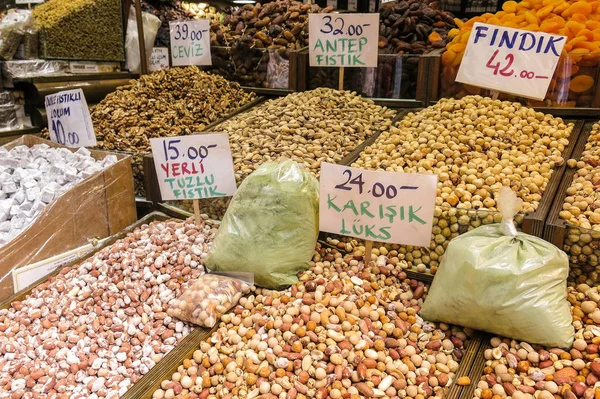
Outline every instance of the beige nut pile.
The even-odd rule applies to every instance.
[[[146,373],[190,331],[189,326],[166,315],[167,304],[185,289],[189,281],[204,273],[202,263],[216,231],[214,227],[204,223],[198,228],[189,223],[177,221],[165,221],[142,226],[107,248],[103,249],[81,264],[66,268],[59,274],[37,287],[22,301],[13,302],[10,308],[0,310],[0,392],[10,392],[12,398],[118,398]]]
[[[174,300],[169,304],[168,315],[184,321],[189,322],[204,327],[212,327],[220,320],[221,316],[233,306],[237,304],[243,294],[249,290],[249,286],[243,281],[223,276],[212,274],[205,274],[193,283],[185,292],[182,296]]]
[[[524,202],[522,212],[531,212],[536,210],[555,167],[563,163],[562,154],[569,142],[569,138],[573,125],[565,123],[560,119],[514,103],[476,96],[468,96],[461,99],[443,99],[437,104],[416,113],[410,113],[392,129],[381,135],[373,145],[365,149],[353,166],[369,169],[403,172],[436,173],[439,177],[436,205],[469,209],[496,209],[495,197],[502,186],[511,187]]]
[[[310,91],[294,93],[282,98],[271,100],[233,118],[217,126],[214,131],[228,132],[236,179],[238,184],[265,162],[290,159],[306,166],[309,171],[318,176],[321,162],[338,163],[359,145],[378,131],[386,131],[390,128],[395,111],[377,105],[372,101],[364,98],[353,92],[322,88]],[[212,217],[221,218],[227,205],[226,198],[212,201],[202,201],[208,207],[201,209]],[[183,206],[192,211],[191,202]]]
[[[486,362],[484,372],[475,391],[475,399],[503,399],[509,397],[513,399],[554,399],[557,395],[565,399],[592,399],[600,396],[600,359],[598,354],[600,341],[600,316],[598,287],[591,287],[585,284],[568,287],[568,299],[572,306],[573,322],[576,332],[573,347],[568,351],[556,348],[549,348],[497,337],[491,339],[492,348],[485,351]]]
[[[593,230],[600,231],[600,196],[599,192],[600,186],[600,124],[596,123],[593,127],[580,160],[574,162],[572,166],[578,169],[570,186],[567,190],[567,196],[562,210],[559,215],[571,225]]]
[[[362,397],[416,398],[443,398],[443,388],[449,386],[457,378],[456,374],[471,332],[465,329],[423,321],[417,314],[428,291],[422,282],[408,279],[401,266],[393,260],[395,254],[382,255],[366,269],[356,256],[343,257],[336,249],[325,249],[318,246],[310,269],[299,277],[300,282],[284,292],[256,289],[252,295],[242,298],[233,311],[224,315],[218,329],[182,364],[169,380],[164,380],[153,395],[154,399],[256,398],[273,399],[284,397],[288,399]]]
[[[173,68],[156,72],[131,81],[130,85],[121,88],[110,94],[91,110],[91,115],[98,142],[98,148],[105,150],[116,150],[134,154],[134,174],[136,185],[136,194],[144,195],[143,155],[151,151],[150,138],[181,136],[203,131],[208,125],[226,116],[252,100],[256,96],[252,93],[245,93],[237,83],[230,82],[220,76],[201,71],[195,66],[183,68]]]

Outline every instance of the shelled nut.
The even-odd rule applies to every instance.
[[[600,377],[600,364],[598,357],[598,345],[600,341],[600,316],[598,287],[591,287],[585,284],[568,287],[568,296],[573,316],[573,322],[576,332],[573,347],[568,351],[556,348],[549,348],[497,337],[491,339],[492,348],[485,351],[486,362],[484,372],[474,393],[474,398],[489,399],[495,396],[502,399],[509,396],[515,399],[551,399],[557,395],[570,399],[582,398],[587,399],[593,398],[599,394],[598,382]]]
[[[67,267],[58,274],[35,288],[24,298],[11,303],[9,308],[0,310],[0,392],[11,392],[13,398],[54,398],[66,395],[72,398],[106,397],[114,398],[121,396],[168,352],[190,331],[189,326],[166,315],[168,302],[181,294],[189,282],[203,273],[202,260],[217,229],[206,222],[198,226],[180,221],[166,221],[143,225],[112,245],[103,249],[81,264]]]
[[[418,312],[427,294],[427,287],[421,282],[408,279],[401,266],[383,255],[366,268],[357,256],[344,256],[335,249],[325,249],[318,246],[309,270],[299,275],[300,282],[284,292],[256,289],[254,294],[241,299],[239,305],[223,317],[218,329],[194,352],[192,358],[184,360],[176,372],[153,393],[153,398],[207,398],[217,394],[224,398],[249,397],[275,398],[284,395],[288,398],[304,399],[309,398],[376,397],[405,398],[443,397],[443,389],[457,379],[456,373],[471,334],[467,329],[422,321]]]
[[[214,128],[214,130],[228,133],[230,146],[233,158],[235,176],[238,184],[264,162],[290,159],[306,166],[309,171],[318,176],[321,162],[338,163],[361,143],[378,131],[386,131],[390,128],[395,111],[376,105],[373,101],[362,98],[355,93],[322,88],[310,91],[294,93],[282,98],[274,99],[236,116]],[[227,199],[220,198],[201,202],[202,211],[214,218],[221,218],[227,205]],[[189,210],[193,209],[190,202],[183,202],[182,206]]]
[[[564,249],[569,255],[572,264],[584,265],[581,268],[571,268],[571,275],[580,282],[588,282],[592,284],[598,282],[598,273],[595,269],[599,264],[600,252],[597,245],[600,241],[600,198],[598,193],[600,189],[600,124],[596,122],[593,126],[581,157],[577,160],[573,160],[573,167],[577,168],[570,186],[567,190],[562,209],[559,214],[560,218],[567,222]]]
[[[137,195],[144,195],[143,155],[150,151],[150,138],[188,135],[204,130],[207,125],[224,117],[255,98],[255,93],[245,93],[237,83],[230,82],[219,76],[200,71],[196,66],[183,68],[174,68],[155,72],[132,81],[129,86],[119,88],[116,92],[108,94],[105,99],[91,109],[91,115],[98,142],[98,147],[105,150],[116,150],[134,154],[133,164]]]
[[[554,169],[564,162],[562,155],[568,143],[573,124],[566,124],[562,120],[515,103],[505,102],[477,96],[470,96],[460,99],[443,99],[437,104],[416,113],[411,113],[389,130],[380,135],[375,143],[364,150],[353,166],[371,170],[402,172],[435,173],[439,176],[432,238],[430,248],[399,247],[398,251],[413,267],[422,263],[435,271],[449,241],[460,234],[483,224],[499,222],[501,218],[497,210],[495,196],[503,186],[511,187],[524,202],[522,212],[534,212],[537,208]]]

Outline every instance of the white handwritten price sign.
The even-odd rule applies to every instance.
[[[488,89],[511,93],[525,97],[540,100],[544,99],[567,37],[538,32],[534,32],[480,23],[475,23],[468,42],[463,59],[460,65],[456,81]]]
[[[170,22],[171,57],[173,66],[204,65],[211,65],[210,40],[210,23],[206,18],[201,20],[180,22]]]
[[[323,163],[321,167],[320,184],[320,230],[333,233],[375,241],[420,246],[430,245],[438,175],[424,174],[369,171],[345,166]]]
[[[379,22],[379,14],[324,14],[310,13],[309,18],[309,46],[310,66],[329,67],[377,67],[377,62]]]
[[[167,47],[155,47],[152,51],[149,68],[151,72],[170,68],[169,67],[169,55]]]
[[[91,118],[85,97],[81,89],[72,90],[59,92],[45,97],[45,107],[48,119],[48,125],[51,140],[62,145],[73,147],[84,147],[96,145],[96,138]]]
[[[232,196],[236,190],[236,185],[231,154],[227,134],[203,134],[179,137],[157,138],[150,139],[162,200],[199,199],[217,197]]]

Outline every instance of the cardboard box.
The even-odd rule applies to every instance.
[[[0,301],[14,294],[12,272],[16,269],[54,256],[87,244],[89,239],[99,239],[115,234],[136,221],[137,217],[136,212],[131,160],[131,156],[116,154],[118,162],[80,182],[46,207],[29,227],[8,243],[0,248]],[[57,148],[63,146],[28,134],[7,144],[3,148],[11,149],[20,145],[32,146],[38,144],[45,144]],[[91,150],[91,155],[96,159],[103,159],[109,152]]]

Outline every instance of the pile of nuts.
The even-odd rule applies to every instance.
[[[193,15],[194,19],[209,19],[213,23],[219,23],[221,18],[221,13],[217,11],[217,7],[204,3],[181,2],[181,8],[186,11]]]
[[[121,11],[121,0],[50,0],[34,8],[33,13],[35,22],[39,29],[43,29],[41,45],[41,54],[43,58],[48,58],[108,61],[124,61],[122,16]]]
[[[310,269],[299,276],[299,283],[284,292],[256,289],[252,295],[242,298],[233,311],[223,316],[218,328],[178,369],[153,395],[154,399],[219,397],[224,399],[238,397],[273,399],[284,397],[289,399],[378,397],[407,398],[443,397],[443,389],[453,383],[471,333],[468,329],[423,321],[418,315],[427,291],[423,283],[408,279],[401,266],[383,254],[366,268],[358,257],[348,256],[344,258],[339,251],[317,247]]]
[[[202,263],[217,229],[206,223],[197,226],[181,221],[166,221],[143,225],[112,245],[103,249],[81,264],[66,268],[37,287],[25,299],[11,303],[10,308],[0,310],[0,392],[10,392],[13,398],[118,398],[146,373],[190,331],[190,327],[173,319],[166,314],[168,302],[180,295],[189,281],[195,279],[204,272]]]
[[[150,152],[150,138],[190,135],[193,133],[203,131],[207,125],[224,117],[249,102],[256,96],[252,93],[245,93],[237,83],[230,82],[220,76],[200,71],[196,66],[182,68],[174,68],[155,72],[132,81],[130,85],[109,94],[90,111],[97,138],[99,148],[106,150],[117,150],[133,154],[134,175],[136,184],[136,195],[144,195],[143,154]]]
[[[108,155],[102,160],[97,160],[92,157],[90,151],[83,147],[74,152],[64,148],[52,148],[45,144],[41,144],[30,147],[20,145],[9,150],[0,146],[0,247],[7,243],[27,228],[41,213],[46,206],[72,187],[97,172],[119,161],[115,155]]]
[[[584,280],[580,282],[594,283],[598,281],[598,273],[593,269],[599,265],[600,253],[598,249],[598,243],[600,239],[600,158],[600,123],[595,123],[592,128],[583,152],[579,160],[571,159],[567,161],[569,167],[577,168],[571,184],[567,190],[567,194],[562,210],[558,216],[568,223],[564,249],[570,256],[571,264],[584,264],[583,269],[571,268],[571,272],[580,275],[588,276],[591,280]]]
[[[228,132],[235,174],[238,185],[264,162],[290,159],[304,165],[317,177],[322,162],[338,163],[369,137],[379,131],[386,131],[390,128],[395,111],[376,105],[373,101],[365,99],[352,92],[322,88],[316,90],[294,93],[282,98],[271,100],[236,116],[215,127],[214,131]],[[227,197],[201,201],[201,210],[213,218],[221,219],[227,206]],[[193,209],[191,203],[184,203],[184,208]]]
[[[541,113],[516,103],[504,102],[478,96],[470,96],[460,99],[442,99],[439,103],[416,113],[410,113],[394,127],[380,135],[374,144],[365,149],[353,166],[371,170],[402,172],[434,173],[439,175],[434,224],[430,248],[402,247],[404,259],[416,266],[420,263],[438,268],[440,258],[451,239],[482,224],[498,222],[501,218],[496,209],[495,196],[503,186],[511,187],[524,202],[521,212],[532,212],[536,210],[554,169],[565,161],[561,156],[569,142],[569,138],[573,125],[564,123],[562,119]]]
[[[569,351],[557,348],[549,348],[497,337],[491,339],[492,349],[485,350],[485,365],[484,374],[478,384],[473,397],[480,399],[505,398],[522,399],[553,399],[558,395],[565,399],[574,399],[581,398],[588,399],[597,398],[600,393],[600,360],[598,356],[600,340],[600,310],[598,306],[600,295],[596,286],[592,288],[585,284],[568,287],[568,299],[572,307],[573,322],[576,332],[573,346]]]

